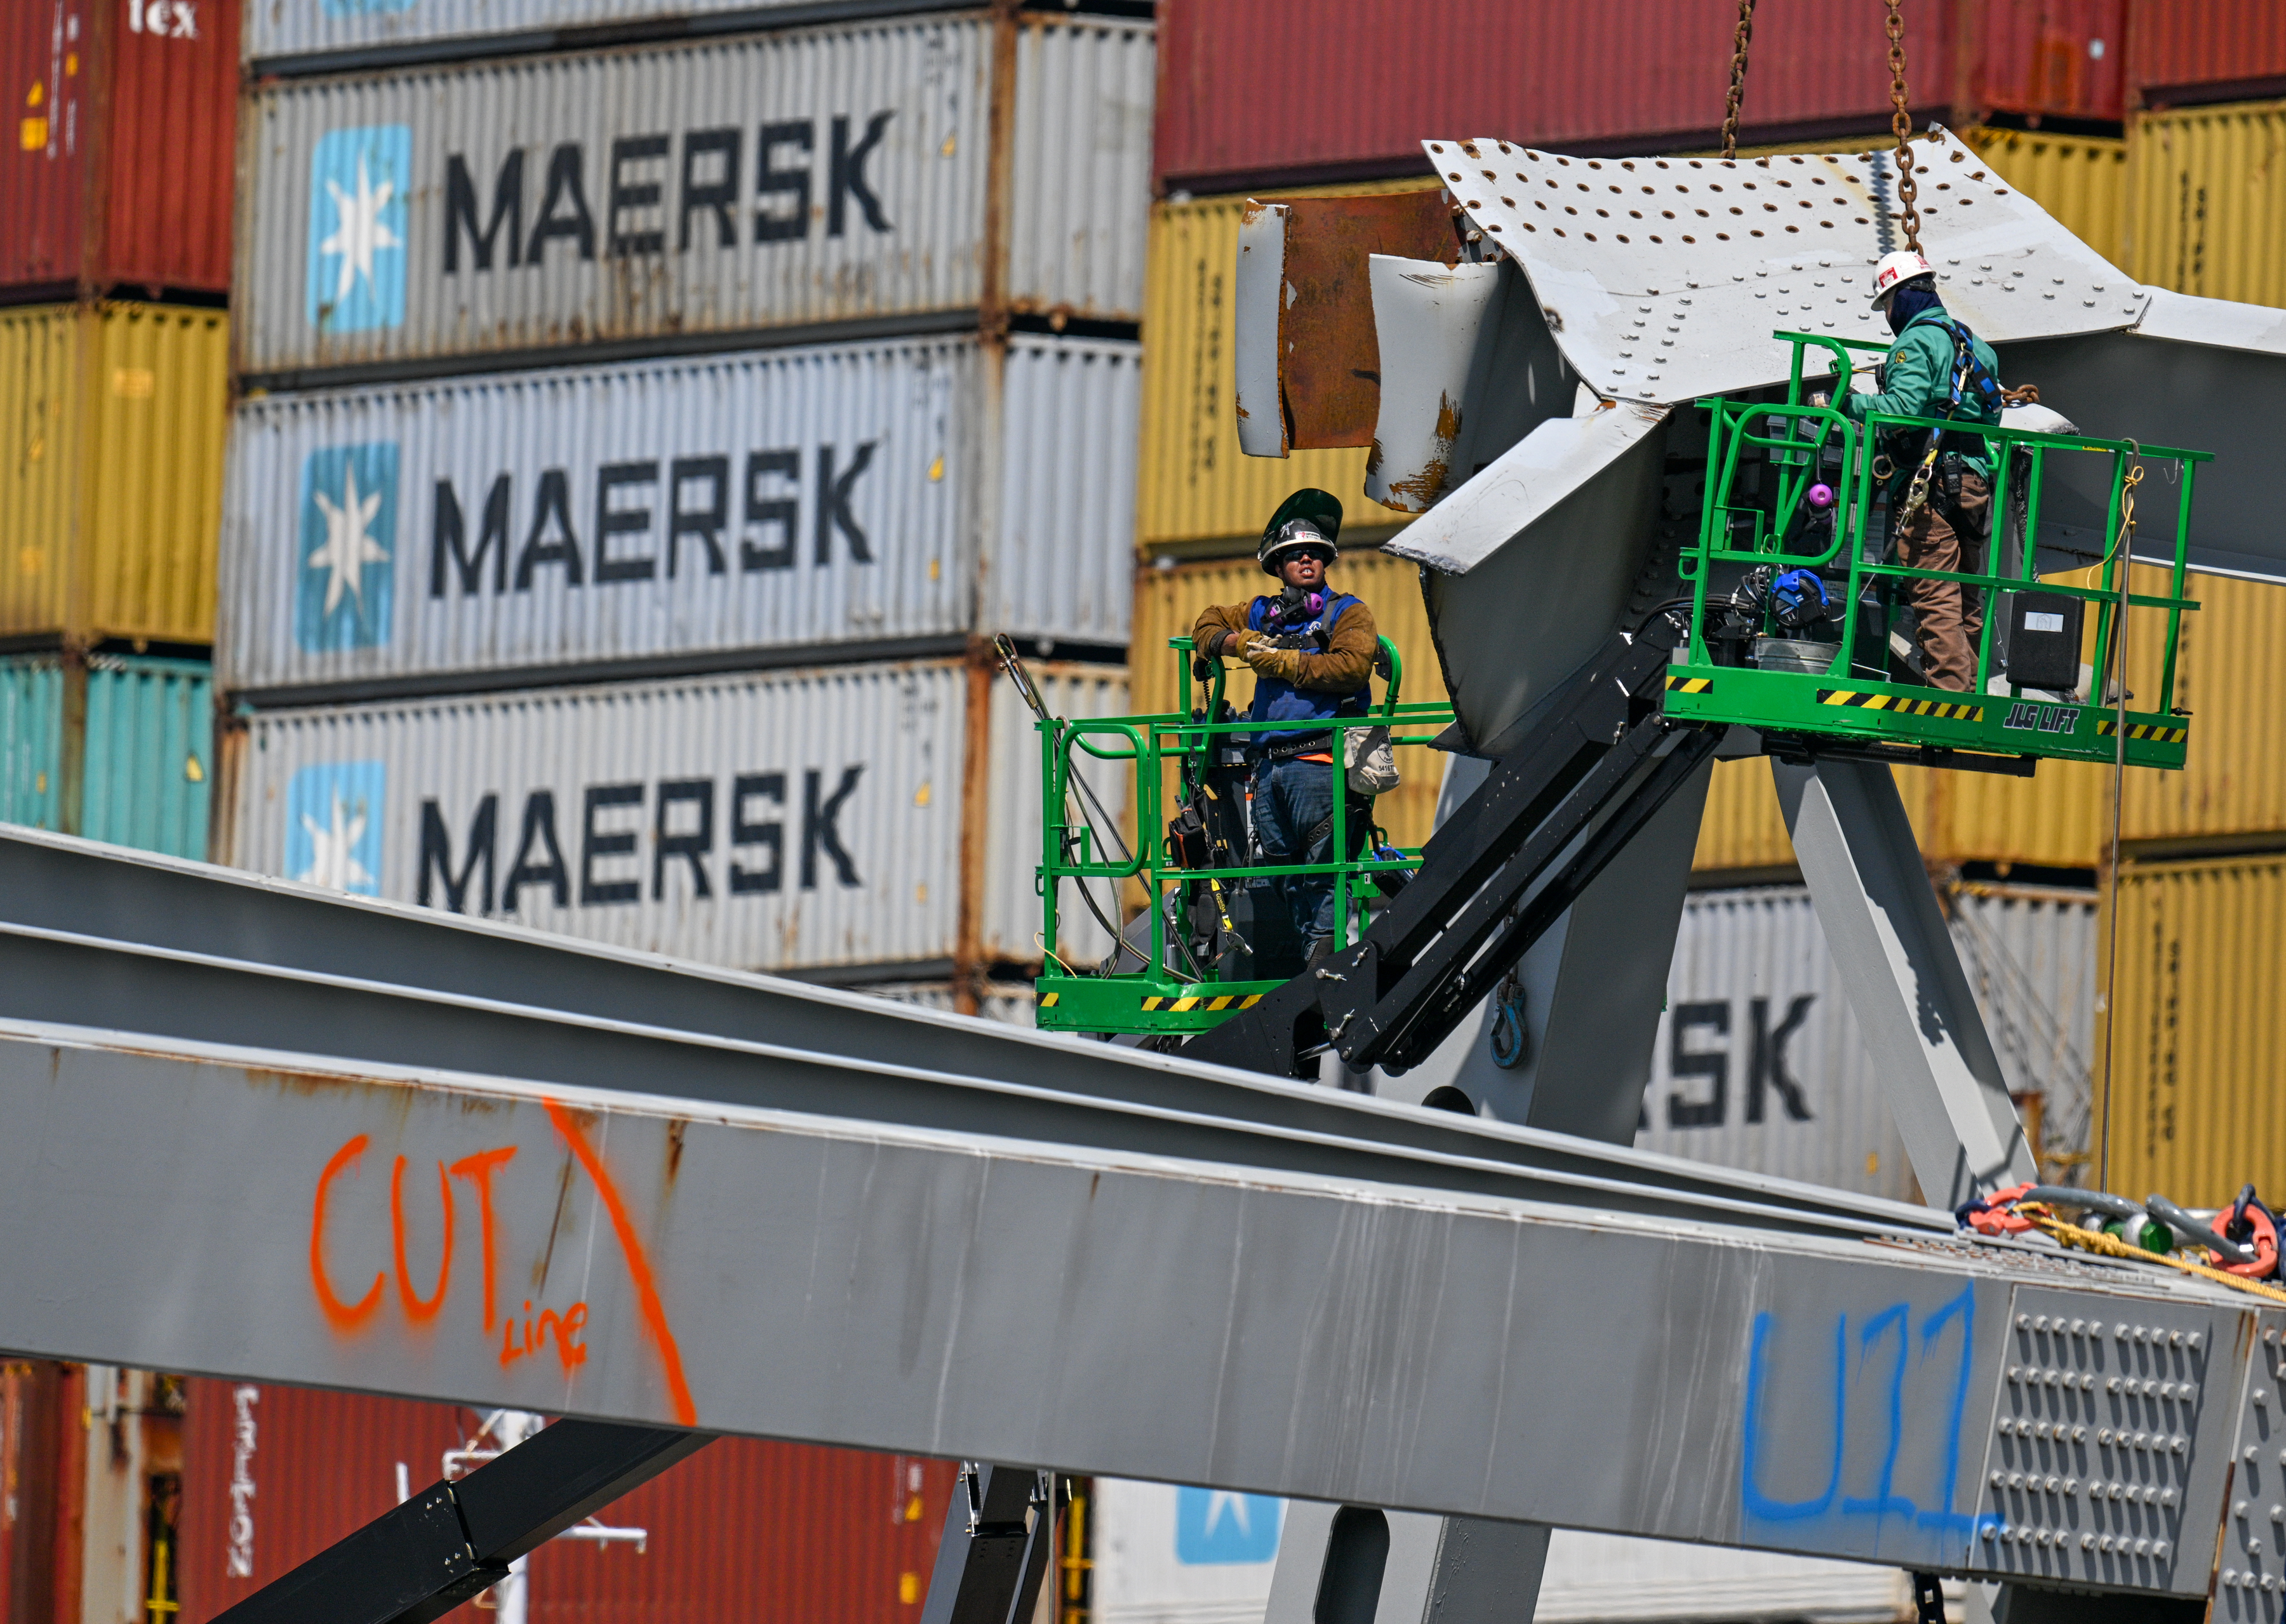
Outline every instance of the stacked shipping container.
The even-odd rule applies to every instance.
[[[898,1624],[917,1616],[955,1478],[952,1463],[741,1439],[723,1439],[603,1510],[595,1521],[642,1540],[557,1539],[532,1555],[526,1616],[535,1624],[710,1624],[728,1617],[765,1624],[804,1624],[825,1617],[857,1624]],[[182,1508],[177,1541],[182,1624],[207,1620],[448,1473],[445,1456],[477,1441],[485,1419],[465,1408],[265,1384],[198,1380],[188,1383],[181,1451]],[[482,1600],[448,1615],[462,1624],[484,1619]]]
[[[566,1],[339,19],[257,18],[248,49],[265,70],[246,97],[237,412],[225,532],[225,687],[248,713],[225,745],[234,796],[219,848],[240,864],[789,974],[954,984],[966,1008],[991,968],[1037,961],[1031,864],[999,849],[1037,796],[1029,728],[996,700],[988,639],[1006,631],[1097,709],[1123,709],[1153,66],[1153,28],[1128,18],[971,11],[772,28],[767,6],[600,9]],[[581,27],[610,21],[612,43],[579,50]]]

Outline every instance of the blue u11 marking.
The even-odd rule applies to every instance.
[[[1942,1509],[1925,1510],[1895,1490],[1895,1475],[1904,1431],[1904,1387],[1909,1356],[1913,1354],[1909,1304],[1895,1303],[1867,1319],[1860,1332],[1860,1372],[1880,1342],[1893,1339],[1896,1350],[1885,1396],[1888,1436],[1872,1495],[1840,1498],[1847,1435],[1849,1373],[1847,1313],[1835,1316],[1832,1431],[1828,1483],[1822,1495],[1796,1502],[1774,1499],[1761,1489],[1769,1337],[1775,1321],[1770,1311],[1756,1313],[1751,1337],[1741,1467],[1742,1499],[1748,1516],[1768,1521],[1795,1521],[1824,1516],[1838,1503],[1845,1517],[1899,1518],[1919,1528],[1970,1536],[2004,1523],[1997,1514],[1966,1514],[1954,1510],[1962,1450],[1961,1439],[1974,1355],[1974,1287],[1964,1287],[1960,1294],[1930,1314],[1921,1326],[1915,1366],[1930,1360],[1937,1340],[1953,1320],[1960,1322],[1959,1352],[1944,1422],[1946,1441],[1935,1500]]]
[[[1889,1386],[1888,1407],[1889,1435],[1875,1495],[1871,1498],[1848,1498],[1841,1502],[1844,1513],[1880,1517],[1892,1513],[1912,1518],[1918,1509],[1912,1502],[1893,1493],[1894,1473],[1903,1438],[1903,1388],[1909,1347],[1907,1334],[1908,1308],[1902,1303],[1892,1305],[1870,1320],[1861,1333],[1861,1362],[1884,1332],[1895,1328],[1896,1354]]]
[[[1834,1338],[1834,1367],[1831,1478],[1823,1494],[1811,1500],[1784,1502],[1770,1499],[1759,1489],[1761,1412],[1765,1375],[1765,1344],[1774,1319],[1768,1310],[1756,1314],[1750,1349],[1746,1430],[1743,1455],[1743,1494],[1748,1513],[1768,1520],[1796,1520],[1822,1515],[1832,1507],[1839,1490],[1844,1440],[1844,1396],[1846,1383],[1846,1315],[1836,1317]]]

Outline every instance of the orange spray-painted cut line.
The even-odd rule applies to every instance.
[[[392,1173],[390,1195],[394,1257],[400,1297],[408,1320],[417,1324],[433,1319],[443,1305],[449,1286],[453,1245],[454,1215],[453,1194],[445,1165],[440,1160],[437,1164],[443,1213],[443,1242],[437,1281],[432,1296],[424,1300],[417,1296],[411,1286],[406,1255],[406,1231],[402,1191],[403,1177],[408,1163],[405,1155],[397,1156]]]
[[[450,1170],[453,1175],[469,1179],[477,1186],[480,1206],[484,1307],[483,1329],[488,1336],[495,1321],[496,1251],[491,1175],[494,1169],[512,1159],[516,1150],[512,1145],[475,1154],[455,1162]]]
[[[352,1329],[376,1311],[382,1297],[384,1276],[378,1271],[367,1293],[355,1305],[343,1304],[330,1286],[324,1262],[324,1236],[329,1184],[347,1167],[360,1156],[369,1143],[368,1135],[359,1134],[343,1145],[328,1162],[318,1181],[313,1204],[310,1260],[312,1280],[320,1305],[329,1321],[339,1330]]]
[[[631,1218],[612,1179],[567,1110],[554,1099],[543,1101],[551,1119],[594,1183],[608,1211],[630,1271],[644,1323],[661,1354],[675,1419],[686,1427],[698,1423],[696,1409],[683,1372],[678,1347],[666,1317],[649,1261]]]

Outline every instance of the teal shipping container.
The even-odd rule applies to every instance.
[[[213,725],[210,668],[206,662],[135,656],[40,654],[0,658],[0,820],[193,859],[207,857]]]

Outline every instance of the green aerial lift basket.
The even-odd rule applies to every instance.
[[[1992,472],[1988,569],[1951,572],[1912,568],[1889,559],[1875,452],[1892,430],[1919,444],[1936,420],[1873,415],[1862,423],[1803,399],[1804,350],[1814,345],[1832,352],[1846,379],[1853,351],[1881,348],[1861,341],[1780,332],[1794,349],[1791,380],[1782,405],[1713,398],[1697,403],[1708,413],[1707,474],[1698,537],[1678,564],[1691,606],[1691,630],[1667,680],[1666,711],[1675,717],[1754,728],[1782,751],[1790,738],[1860,744],[1886,753],[1917,752],[1934,764],[2001,765],[2027,773],[2038,757],[2180,769],[2186,758],[2189,720],[2172,703],[2180,615],[2199,606],[2184,595],[2194,472],[2208,453],[1998,427],[1980,428]],[[1902,584],[1912,578],[1952,580],[1986,602],[1974,689],[1959,694],[1901,680],[1893,658]],[[1723,640],[1715,627],[1727,610],[1717,577],[1757,567],[1817,572],[1841,604],[1828,643],[1775,638],[1766,605],[1750,636]],[[2050,621],[2078,620],[2084,662],[2071,688],[2034,689],[2014,682],[2000,643],[2016,595],[2032,595]],[[2133,593],[2128,563],[2134,499],[2166,489],[2172,558],[2163,595]],[[2065,476],[2063,459],[2101,459],[2092,480],[2085,465],[2070,469],[2072,493],[2109,492],[2101,516],[2073,529],[2044,520],[2044,499]],[[2117,676],[2131,645],[2140,660],[2157,651],[2156,693],[2134,695]],[[2038,573],[2044,553],[2053,565],[2059,541],[2072,542],[2082,584]],[[1821,514],[1809,495],[1822,483],[1839,499]]]
[[[1846,379],[1858,341],[1780,332],[1794,351],[1784,401],[1708,400],[1707,478],[1697,540],[1677,560],[1691,620],[1666,674],[1661,707],[1675,721],[1754,729],[1776,755],[1849,754],[2028,774],[2041,757],[2180,769],[2189,732],[2172,692],[2185,591],[2193,475],[2208,453],[1998,427],[1979,428],[1993,473],[1986,568],[1944,573],[1890,560],[1885,477],[1874,453],[1900,430],[1921,445],[1937,421],[1875,416],[1861,423],[1803,398],[1805,351],[1830,351]],[[1285,983],[1302,966],[1259,962],[1264,933],[1234,916],[1275,917],[1277,879],[1307,872],[1331,876],[1337,950],[1357,942],[1385,887],[1401,883],[1423,852],[1390,847],[1373,826],[1371,802],[1335,795],[1331,861],[1315,864],[1249,863],[1246,840],[1247,737],[1273,729],[1232,715],[1223,702],[1224,668],[1175,638],[1181,709],[1167,714],[1040,722],[1043,777],[1042,943],[1049,971],[1037,980],[1037,1023],[1050,1029],[1178,1040],[1212,1029]],[[1987,604],[1973,689],[1959,693],[1899,678],[1901,585],[1915,578],[1955,580]],[[1425,748],[1453,717],[1448,706],[1401,703],[1398,650],[1382,640],[1386,698],[1367,715],[1335,720],[1336,744],[1355,729],[1386,728],[1407,772],[1434,770]],[[1824,584],[1827,616],[1782,638],[1770,595],[1739,595],[1737,579],[1756,571],[1814,572]],[[2164,489],[2172,558],[2161,595],[2132,591],[2134,498]],[[1136,850],[1077,779],[1076,763],[1092,761],[1131,775]],[[1063,922],[1070,901],[1084,901],[1098,920],[1094,951],[1077,963]],[[1186,805],[1205,812],[1207,836],[1187,847],[1168,834],[1171,813]],[[2019,682],[2030,661],[1999,629],[2006,623],[2040,653],[2050,689]],[[2120,680],[2132,649],[2148,701]],[[1122,904],[1139,888],[1145,906],[1130,918]],[[1834,498],[1821,509],[1810,495],[1822,484]]]

